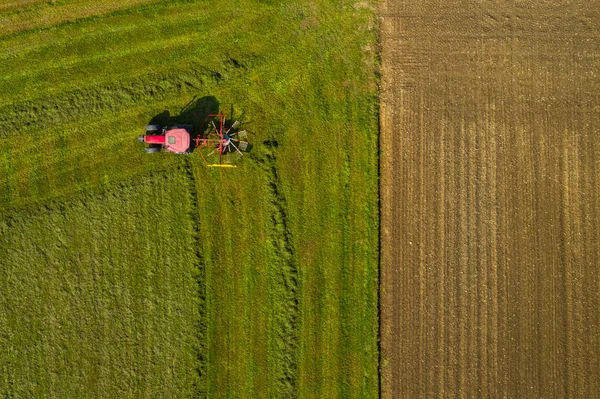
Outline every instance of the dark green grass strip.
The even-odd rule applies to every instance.
[[[184,160],[185,166],[178,171],[184,172],[189,180],[190,208],[190,213],[189,217],[192,222],[193,240],[193,250],[196,256],[198,279],[198,298],[199,304],[198,308],[199,316],[199,322],[197,327],[198,341],[197,362],[196,367],[199,378],[198,386],[195,390],[200,397],[205,397],[207,393],[206,388],[207,369],[206,360],[206,353],[207,347],[206,343],[207,335],[206,312],[206,301],[205,266],[203,261],[202,244],[204,240],[201,234],[200,224],[201,222],[198,212],[199,206],[199,194],[197,189],[197,185],[195,169],[193,164],[189,157]]]
[[[272,144],[265,144],[266,148],[262,160],[265,174],[268,180],[268,187],[271,228],[269,234],[269,266],[274,279],[271,290],[271,299],[273,306],[272,316],[274,321],[273,327],[277,339],[272,342],[276,345],[271,349],[275,360],[274,365],[274,377],[276,381],[276,392],[278,397],[290,398],[297,396],[297,385],[299,317],[299,303],[298,268],[297,259],[293,245],[293,238],[289,226],[287,211],[287,202],[281,187],[277,169],[276,154]]]

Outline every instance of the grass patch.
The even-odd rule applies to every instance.
[[[171,173],[149,178],[99,194],[89,195],[59,203],[52,203],[38,210],[18,212],[0,220],[0,360],[3,376],[0,380],[0,393],[7,397],[196,397],[204,391],[198,359],[203,351],[201,338],[204,325],[200,293],[204,290],[202,270],[195,252],[196,240],[192,215],[191,183],[185,174]]]

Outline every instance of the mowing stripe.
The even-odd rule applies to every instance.
[[[63,124],[67,120],[71,122],[108,112],[115,112],[125,107],[182,94],[192,90],[197,90],[208,82],[220,79],[224,72],[211,71],[198,66],[194,69],[188,69],[184,72],[176,71],[169,75],[160,75],[136,77],[128,81],[116,82],[102,86],[83,89],[12,105],[0,106],[0,139],[12,136],[21,131],[36,129]]]
[[[184,171],[189,180],[190,198],[191,207],[190,210],[190,218],[192,221],[193,241],[195,245],[195,251],[197,267],[197,279],[199,288],[198,292],[199,310],[199,324],[197,329],[198,333],[197,370],[199,378],[199,383],[195,391],[203,397],[207,395],[206,384],[206,371],[207,367],[206,346],[207,333],[206,310],[206,289],[205,268],[202,251],[202,245],[203,241],[201,236],[198,199],[199,195],[197,188],[197,182],[194,165],[189,157],[185,157]]]
[[[123,12],[131,8],[146,7],[151,5],[155,7],[165,0],[130,0],[108,1],[87,0],[81,1],[80,0],[70,2],[66,4],[56,5],[46,2],[46,5],[36,5],[25,11],[3,16],[0,20],[0,38],[24,33],[28,31],[46,29],[51,28],[75,21],[92,17],[104,16],[118,12]]]
[[[297,384],[299,301],[298,270],[297,259],[293,245],[293,239],[288,220],[286,199],[281,189],[274,150],[270,149],[266,153],[263,166],[269,181],[269,191],[271,210],[271,221],[272,225],[269,237],[271,253],[270,267],[275,269],[272,274],[276,278],[275,285],[272,290],[273,300],[277,304],[273,313],[275,333],[279,342],[276,341],[276,348],[271,348],[276,359],[275,377],[277,382],[275,387],[278,397],[284,397],[289,398],[297,396]]]

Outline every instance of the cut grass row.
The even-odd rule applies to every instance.
[[[281,45],[289,34],[275,38],[268,29],[276,29],[282,34],[281,26],[286,22],[280,20],[268,21],[269,7],[256,5],[251,13],[236,12],[237,8],[214,5],[212,12],[208,12],[206,3],[201,2],[196,4],[159,4],[151,8],[145,7],[128,9],[104,19],[92,19],[69,25],[47,32],[30,34],[5,40],[0,47],[5,55],[0,62],[3,72],[0,82],[0,105],[47,97],[55,94],[114,82],[116,78],[139,76],[145,77],[149,74],[170,74],[193,67],[218,71],[229,57],[243,60],[256,54],[264,57],[269,55],[272,46]],[[235,31],[240,26],[248,26],[244,36]],[[218,12],[224,15],[217,20],[212,14]]]
[[[59,24],[72,22],[82,18],[88,18],[92,16],[99,16],[139,5],[157,3],[161,0],[136,0],[104,1],[100,2],[93,0],[60,0],[40,1],[23,0],[7,4],[0,4],[0,37],[14,35],[24,31],[47,29]]]

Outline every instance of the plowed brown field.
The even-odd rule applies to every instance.
[[[592,398],[600,396],[600,1],[532,1],[384,0],[380,7],[382,48],[381,136],[382,254],[381,286],[382,392],[384,398],[457,397]]]

